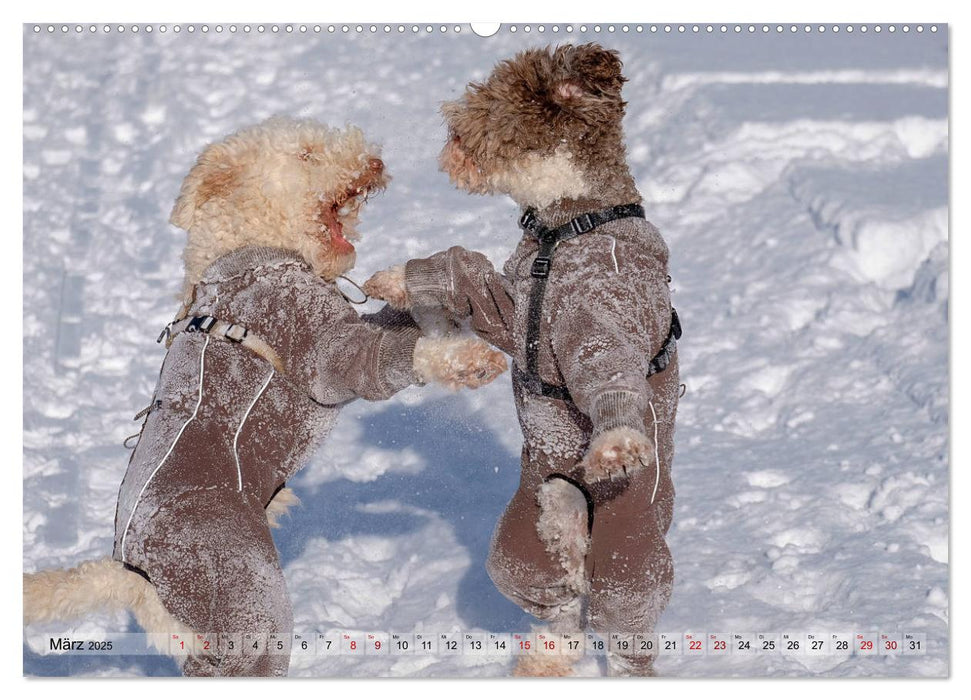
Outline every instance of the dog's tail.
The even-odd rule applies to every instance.
[[[270,528],[279,528],[281,525],[280,521],[283,516],[287,515],[290,508],[299,504],[301,500],[291,488],[282,488],[274,496],[265,509],[268,524]]]
[[[125,568],[122,563],[111,559],[84,562],[73,569],[44,571],[23,575],[24,624],[74,619],[99,610],[111,611],[128,610],[134,614],[137,623],[148,633],[190,633],[189,629],[166,611],[153,585],[141,576]]]

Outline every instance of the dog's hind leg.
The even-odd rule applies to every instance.
[[[487,565],[489,574],[501,592],[525,610],[548,624],[551,631],[559,633],[578,633],[583,629],[582,602],[586,587],[585,560],[589,546],[587,502],[581,491],[569,482],[558,478],[553,478],[537,487],[522,486],[508,506],[497,527]],[[518,676],[571,676],[573,660],[569,655],[545,656],[522,656],[512,674]]]
[[[288,636],[292,631],[292,614],[285,580],[263,508],[253,504],[241,509],[235,492],[202,490],[187,493],[144,523],[136,541],[137,565],[148,574],[166,608],[196,632],[209,635],[239,635],[254,633],[261,636],[253,639],[261,646],[248,648],[246,653],[221,647],[212,654],[194,654],[185,659],[182,672],[189,676],[284,676],[289,667],[289,649],[279,653],[267,647],[266,633],[276,633]]]
[[[674,575],[672,555],[665,540],[666,526],[670,522],[667,507],[674,497],[670,480],[662,479],[655,503],[650,505],[656,482],[649,470],[635,474],[627,488],[609,502],[609,506],[598,506],[594,520],[590,558],[593,569],[590,585],[589,609],[590,627],[602,635],[613,633],[635,634],[653,632],[672,594]],[[654,656],[607,651],[607,670],[609,675],[653,675]]]
[[[551,478],[540,487],[536,496],[539,507],[539,515],[536,527],[539,537],[546,545],[547,551],[556,556],[567,575],[570,586],[578,592],[586,590],[585,571],[585,561],[590,545],[588,522],[588,505],[583,493],[575,486],[562,478]],[[550,621],[554,632],[580,632],[581,614],[578,596],[568,604],[561,606],[561,610]]]

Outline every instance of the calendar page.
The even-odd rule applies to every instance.
[[[28,23],[23,26],[23,674],[44,677],[260,675],[323,678],[616,677],[940,678],[949,676],[949,28],[945,23],[519,23]]]

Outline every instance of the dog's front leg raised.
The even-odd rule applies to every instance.
[[[596,437],[592,442],[582,463],[584,478],[588,483],[623,480],[632,476],[646,467],[655,463],[656,449],[650,438],[641,432],[631,428],[622,427],[609,430]]]
[[[400,309],[409,309],[416,323],[422,328],[423,336],[416,345],[414,356],[414,370],[421,383],[436,382],[453,389],[461,387],[477,388],[491,382],[508,368],[504,354],[475,337],[459,335],[461,327],[450,318],[441,307],[422,304],[414,304],[408,293],[404,265],[398,265],[376,273],[363,284],[362,288],[369,296],[386,301],[390,306]]]
[[[362,286],[363,291],[370,297],[385,301],[396,309],[408,309],[411,305],[407,291],[404,265],[397,265],[384,270],[380,271],[371,276]]]
[[[477,388],[489,383],[508,369],[504,354],[475,337],[463,336],[447,336],[445,337],[422,337],[416,343],[414,355],[414,371],[421,383],[436,382],[453,389],[461,387]]]

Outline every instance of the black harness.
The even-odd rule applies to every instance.
[[[535,280],[528,300],[526,343],[526,369],[514,365],[514,372],[523,386],[533,393],[558,400],[571,401],[571,396],[566,386],[553,385],[542,381],[538,370],[539,340],[543,304],[554,252],[559,243],[589,232],[602,225],[615,220],[632,217],[645,218],[645,212],[639,204],[628,204],[583,214],[556,228],[549,229],[540,222],[531,208],[525,211],[519,222],[525,233],[538,241],[539,249],[531,268],[531,275]],[[670,331],[661,349],[650,362],[646,377],[665,371],[676,350],[676,342],[682,335],[681,325],[676,311],[672,308]]]

